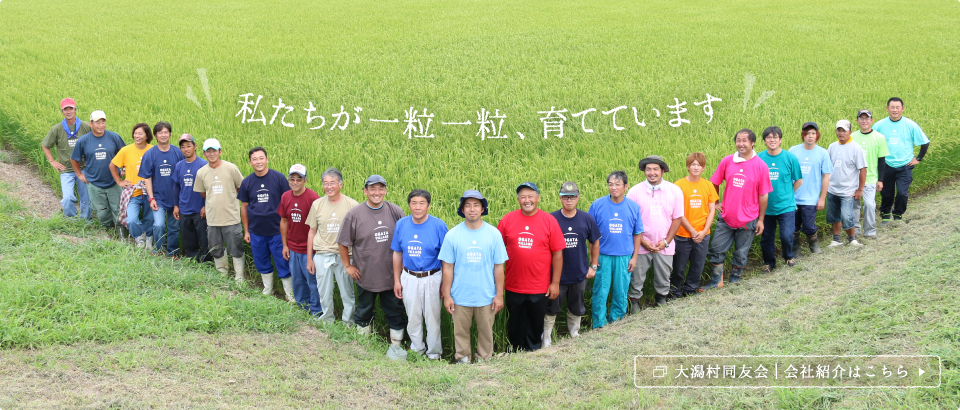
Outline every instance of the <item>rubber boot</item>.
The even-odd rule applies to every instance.
[[[544,319],[542,339],[542,347],[546,348],[552,346],[552,335],[555,322],[557,316],[545,315]]]
[[[808,243],[810,250],[811,254],[821,254],[823,253],[821,249],[820,248],[819,243],[816,236],[808,236]]]
[[[217,271],[221,273],[222,275],[227,276],[228,274],[228,267],[229,263],[226,256],[214,259],[215,266]]]
[[[140,249],[144,249],[146,244],[146,237],[145,233],[135,238],[135,240],[136,248]]]
[[[711,279],[706,285],[701,287],[700,290],[703,291],[710,288],[716,288],[723,287],[723,278],[724,264],[716,265],[711,264]]]
[[[575,338],[579,337],[579,332],[581,320],[581,316],[570,316],[568,313],[567,320],[567,325],[569,333],[571,337]]]
[[[295,302],[293,288],[292,277],[285,278],[280,278],[282,285],[283,289],[285,293],[286,300],[289,302]]]
[[[639,299],[635,299],[631,298],[630,300],[629,298],[628,310],[628,314],[635,314],[641,311],[641,307],[639,303]]]
[[[730,283],[734,283],[739,282],[743,272],[744,267],[738,267],[734,266],[731,272],[730,281]]]
[[[795,258],[799,258],[801,255],[800,247],[801,248],[799,235],[794,235],[793,250],[794,259]]]
[[[365,336],[370,335],[371,331],[371,325],[363,326],[357,325],[357,329],[358,333],[362,336]]]
[[[239,282],[243,282],[244,278],[244,265],[245,261],[243,257],[234,257],[233,260],[235,276],[235,281]]]
[[[274,290],[273,284],[274,282],[274,277],[273,272],[266,274],[261,274],[263,284],[264,288],[262,292],[265,295],[272,295]]]
[[[405,333],[404,329],[394,330],[396,329],[390,329],[390,339],[392,345],[398,346],[402,346],[401,344]]]
[[[144,248],[149,251],[153,251],[154,245],[154,240],[153,236],[146,236],[145,240],[145,244]]]
[[[657,307],[666,305],[667,301],[667,296],[665,295],[656,294],[655,299]]]

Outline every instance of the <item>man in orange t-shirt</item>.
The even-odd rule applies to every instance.
[[[686,157],[686,165],[690,175],[675,182],[682,191],[684,199],[684,215],[681,219],[681,225],[677,233],[670,292],[675,297],[684,297],[697,292],[705,263],[710,236],[710,229],[714,219],[716,203],[719,199],[715,186],[708,180],[700,177],[706,166],[706,159],[703,153],[695,152]],[[686,279],[683,275],[687,271]],[[689,263],[689,271],[686,270]]]

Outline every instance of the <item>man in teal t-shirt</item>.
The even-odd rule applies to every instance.
[[[881,181],[885,174],[886,164],[885,158],[889,155],[886,139],[882,134],[872,129],[873,122],[872,111],[865,109],[858,111],[857,122],[860,129],[852,134],[852,138],[865,151],[867,164],[867,175],[859,212],[863,218],[862,228],[859,214],[855,223],[855,231],[868,238],[875,239],[877,234],[876,225],[876,195],[878,190],[882,189],[883,184]]]
[[[900,220],[907,207],[909,187],[913,179],[913,168],[923,160],[929,146],[930,141],[919,126],[914,121],[902,116],[904,109],[903,101],[899,98],[893,97],[887,101],[888,118],[883,119],[874,124],[873,128],[882,134],[886,139],[890,155],[886,155],[886,163],[887,167],[882,180],[880,213],[883,224],[891,219]],[[920,152],[914,157],[914,146],[920,146]]]
[[[764,264],[763,273],[769,272],[776,268],[776,254],[775,239],[777,227],[779,224],[781,246],[785,262],[791,267],[796,266],[793,247],[796,213],[797,206],[794,193],[802,185],[802,174],[799,162],[795,155],[781,148],[782,136],[782,131],[779,127],[773,126],[765,129],[762,135],[768,150],[756,154],[767,164],[773,191],[769,194],[767,208],[763,221],[764,227],[761,237],[761,247]]]

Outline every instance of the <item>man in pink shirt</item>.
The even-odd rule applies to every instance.
[[[662,179],[664,173],[669,172],[669,167],[660,156],[652,155],[639,162],[639,167],[645,174],[647,180],[632,187],[627,194],[627,198],[633,200],[640,206],[642,222],[645,230],[642,234],[641,247],[638,252],[636,265],[631,278],[631,287],[628,293],[631,311],[635,312],[639,310],[639,303],[647,272],[652,266],[656,305],[667,303],[667,297],[670,293],[670,278],[675,250],[674,238],[679,228],[684,212],[683,192],[678,186]]]
[[[764,228],[763,223],[767,205],[768,194],[773,191],[768,168],[764,161],[758,157],[753,149],[756,141],[756,134],[748,129],[743,129],[734,134],[737,152],[722,159],[710,180],[720,193],[719,186],[725,183],[720,210],[721,216],[710,245],[708,259],[712,265],[711,281],[701,289],[724,286],[722,280],[726,255],[732,245],[734,248],[730,283],[738,282],[746,264],[749,249],[755,236],[762,234]]]

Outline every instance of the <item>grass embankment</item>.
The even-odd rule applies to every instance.
[[[881,238],[862,249],[830,249],[823,255],[804,257],[796,270],[783,269],[633,316],[576,340],[564,339],[556,347],[531,354],[510,355],[482,365],[454,366],[413,357],[408,363],[385,360],[383,341],[361,338],[337,325],[321,331],[295,323],[304,317],[282,301],[258,296],[248,289],[232,298],[230,281],[186,263],[155,259],[133,252],[128,246],[98,239],[81,226],[54,219],[46,222],[18,215],[16,204],[0,196],[3,222],[18,234],[2,236],[0,278],[13,286],[0,287],[5,341],[13,318],[19,346],[34,345],[32,349],[6,348],[0,355],[0,408],[19,407],[281,406],[364,407],[624,408],[746,409],[875,408],[938,409],[960,406],[960,289],[960,221],[942,216],[960,212],[960,185],[952,185],[913,203],[905,224],[881,230]],[[633,356],[640,354],[704,355],[757,354],[785,355],[932,354],[944,358],[942,386],[936,389],[820,390],[702,390],[652,391],[633,387]],[[165,279],[149,273],[159,262],[170,272]],[[33,289],[57,289],[31,298],[17,296]],[[75,329],[83,338],[57,332],[57,327]],[[192,328],[164,319],[179,314]]]

